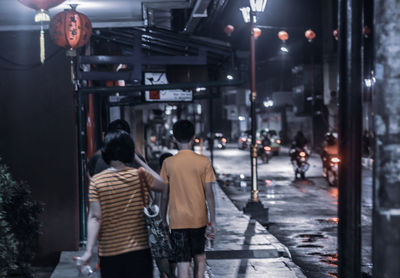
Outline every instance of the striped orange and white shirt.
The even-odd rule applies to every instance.
[[[99,256],[112,256],[124,253],[148,248],[147,233],[143,209],[143,202],[141,188],[137,169],[126,167],[119,170],[109,168],[94,176],[91,180],[89,188],[89,202],[100,202],[102,216],[100,229],[98,238],[99,244]],[[153,177],[146,172],[147,181],[151,185],[153,181]],[[147,190],[145,189],[146,200],[147,203]]]

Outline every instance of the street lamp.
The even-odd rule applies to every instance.
[[[251,112],[251,139],[252,144],[250,149],[251,163],[251,179],[252,183],[251,198],[251,202],[259,202],[258,192],[258,188],[257,181],[258,183],[257,170],[257,154],[256,131],[256,115],[255,111],[256,89],[255,54],[255,34],[254,27],[256,19],[256,14],[264,11],[267,1],[268,0],[249,0],[250,7],[241,8],[242,15],[245,22],[250,24],[250,70],[251,92],[250,96]]]

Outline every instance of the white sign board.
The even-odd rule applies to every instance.
[[[178,89],[173,89],[171,90],[159,90],[145,91],[145,100],[152,102],[189,102],[193,101],[193,93],[190,89],[186,91]],[[168,82],[165,72],[158,73],[148,72],[145,75],[145,85],[153,85],[168,84]]]

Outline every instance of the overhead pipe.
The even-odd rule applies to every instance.
[[[206,18],[208,16],[207,11],[208,5],[210,4],[211,0],[197,0],[194,6],[191,14],[184,28],[183,32],[186,33],[192,33],[195,29],[199,23],[202,18]]]

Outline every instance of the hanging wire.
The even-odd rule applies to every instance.
[[[6,63],[11,64],[9,65],[2,65],[0,62],[0,69],[2,70],[15,71],[25,71],[34,69],[39,67],[43,65],[40,61],[36,63],[28,64],[26,64],[18,63],[7,58],[3,56],[0,56],[0,61]],[[63,50],[64,49],[60,48],[56,50],[53,53],[47,57],[46,61],[50,61],[53,58]]]

